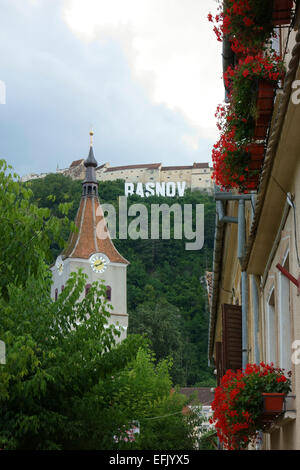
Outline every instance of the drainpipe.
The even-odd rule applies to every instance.
[[[231,48],[231,45],[229,40],[227,36],[226,35],[223,39],[222,59],[223,74],[226,72],[229,66],[234,66],[235,58],[235,56]],[[228,96],[230,91],[226,86],[225,82],[224,80],[225,96],[225,102],[228,102]]]
[[[245,202],[244,198],[239,200],[238,211],[238,259],[241,265],[243,260],[245,252],[245,237],[246,239],[245,232]]]
[[[246,270],[241,272],[242,294],[242,364],[243,370],[246,366],[248,357],[248,339],[247,330],[248,308],[248,282]],[[245,216],[245,199],[240,199],[238,209],[238,259],[242,267],[242,265],[245,253],[246,229]]]
[[[248,315],[248,290],[247,275],[246,271],[242,271],[241,275],[242,285],[242,367],[244,370],[246,366],[248,361],[248,337],[247,333],[248,327],[247,323]]]
[[[238,219],[237,217],[225,216],[223,204],[223,201],[219,200],[217,200],[216,203],[216,207],[218,215],[219,222],[222,224],[225,223],[238,223]]]
[[[257,276],[253,275],[250,276],[251,282],[252,303],[254,315],[253,333],[254,341],[254,361],[256,364],[260,364],[260,359],[259,336],[259,295],[260,297],[259,288],[259,280]],[[253,194],[251,200],[251,225],[254,218],[255,210],[254,210],[256,203],[256,195]]]
[[[215,194],[215,198],[217,202],[221,202],[227,200],[235,200],[239,201],[238,212],[238,259],[242,267],[242,265],[245,254],[246,233],[245,210],[245,201],[253,199],[251,195],[233,195],[226,193]],[[242,271],[241,275],[242,305],[242,367],[245,368],[248,361],[248,334],[247,336],[248,326],[248,277],[246,271]],[[221,216],[222,214],[222,208],[221,210]]]
[[[259,343],[258,339],[259,333],[259,294],[258,283],[255,275],[251,275],[251,279],[252,299],[254,315],[254,323],[253,327],[254,331],[253,330],[254,342],[254,362],[257,364],[261,363],[260,362],[260,358]]]

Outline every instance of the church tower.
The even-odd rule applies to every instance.
[[[76,271],[81,268],[88,278],[83,296],[87,294],[89,288],[94,281],[104,280],[108,302],[113,307],[109,323],[113,323],[122,327],[120,341],[126,337],[128,324],[127,305],[127,267],[129,263],[116,249],[109,235],[98,195],[98,183],[96,178],[95,169],[98,165],[93,153],[93,133],[91,130],[90,134],[91,140],[88,158],[84,162],[86,173],[82,186],[82,195],[78,211],[75,220],[78,232],[70,235],[67,247],[52,268],[53,281],[51,295],[55,301],[59,294],[63,290],[70,273]]]

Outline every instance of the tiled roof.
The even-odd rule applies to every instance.
[[[76,160],[71,163],[70,168],[73,167],[74,167],[78,166],[84,162],[84,159],[79,159],[81,160]]]
[[[161,167],[162,172],[163,171],[176,170],[188,169],[192,169],[192,166],[163,166],[165,167]]]
[[[67,248],[63,254],[64,258],[79,258],[88,259],[92,254],[97,252],[104,253],[109,259],[112,262],[126,264],[130,264],[126,259],[122,257],[115,247],[109,235],[105,238],[103,235],[107,232],[107,228],[103,213],[98,197],[92,196],[94,197],[82,197],[75,221],[75,223],[79,231],[76,233],[71,232]]]
[[[107,168],[106,172],[115,171],[125,170],[132,169],[140,169],[144,168],[149,169],[158,169],[161,165],[161,163],[155,163],[151,164],[145,164],[131,165],[123,166],[111,167]]]
[[[209,168],[209,164],[207,163],[195,163],[191,166],[162,166],[161,169],[163,171],[178,170],[191,169],[195,168],[200,169],[204,169]]]
[[[180,388],[179,392],[184,395],[188,397],[189,397],[194,394],[196,397],[195,404],[201,403],[199,404],[203,405],[209,405],[213,402],[214,398],[214,392],[211,391],[211,388],[207,387],[186,387],[184,388]]]
[[[207,163],[194,163],[193,166],[193,168],[198,168],[200,169],[209,168],[209,164]]]

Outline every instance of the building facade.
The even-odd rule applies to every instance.
[[[300,276],[300,136],[299,132],[300,114],[300,102],[295,95],[300,79],[300,14],[298,8],[292,27],[280,30],[280,49],[287,52],[284,57],[287,71],[282,89],[278,89],[274,101],[273,116],[270,125],[263,166],[257,192],[248,194],[226,193],[215,192],[217,206],[213,274],[211,288],[211,307],[209,337],[209,361],[216,370],[218,383],[226,370],[244,368],[247,363],[273,362],[276,366],[292,372],[292,391],[286,399],[285,411],[277,417],[263,437],[260,448],[270,450],[300,450],[300,352]]]

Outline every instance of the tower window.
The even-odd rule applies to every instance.
[[[64,285],[62,285],[61,288],[61,293],[64,289]]]
[[[58,295],[58,290],[56,287],[55,292],[55,301],[57,301]]]
[[[111,288],[112,287],[108,286],[106,288],[106,296],[107,300],[111,301]]]

